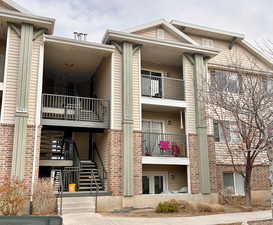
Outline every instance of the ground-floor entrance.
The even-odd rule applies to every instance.
[[[39,177],[44,177],[51,178],[55,185],[57,190],[59,190],[61,186],[62,191],[104,191],[104,168],[96,143],[96,134],[104,131],[99,129],[94,129],[67,127],[51,127],[45,126],[42,130],[41,137],[40,154]]]
[[[143,165],[142,176],[142,186],[143,194],[158,194],[179,193],[188,193],[188,183],[187,166],[183,165]]]

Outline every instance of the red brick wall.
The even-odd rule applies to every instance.
[[[191,187],[191,191],[194,195],[195,194],[200,192],[200,186],[199,167],[199,160],[200,160],[199,156],[197,140],[197,135],[195,134],[190,134],[188,135],[189,147],[190,168]],[[214,137],[212,136],[208,136],[208,148],[209,166],[210,178],[211,192],[217,192],[217,183],[216,164],[216,159],[214,141]]]
[[[107,173],[106,186],[106,191],[110,191],[114,195],[122,195],[123,176],[122,172],[123,164],[123,159],[122,136],[122,130],[108,130],[101,134],[96,134],[96,142]],[[134,152],[133,151],[134,161],[134,194],[142,194],[142,161],[141,136],[142,138],[141,132],[134,132],[133,140]]]
[[[1,124],[0,127],[0,169],[1,167],[0,174],[0,182],[2,182],[4,178],[4,177],[8,176],[8,178],[11,174],[12,154],[13,147],[14,125],[8,124]],[[33,165],[34,147],[35,127],[29,125],[27,128],[27,139],[25,157],[25,171],[24,180],[26,181],[28,189],[30,190],[31,186],[32,175]],[[40,141],[41,127],[39,127],[38,130],[37,148],[36,157],[36,162],[35,179],[39,178],[38,177],[39,162],[40,148]]]
[[[6,124],[0,124],[0,183],[2,183],[4,178],[7,176],[10,176],[11,172],[12,157],[13,139],[14,129],[14,125]]]
[[[122,175],[122,166],[123,162],[122,145],[122,132],[117,130],[111,130],[109,131],[108,131],[110,136],[109,139],[109,143],[108,148],[109,156],[108,169],[109,167],[108,176],[108,190],[112,192],[113,195],[121,195],[122,193],[122,180],[123,182]]]
[[[214,136],[208,136],[208,150],[209,164],[210,178],[211,192],[213,193],[217,192],[217,179],[216,162],[216,158],[215,145]]]
[[[268,178],[269,174],[269,170],[268,166],[260,165],[259,166],[255,166],[253,169],[252,176],[252,180],[251,182],[253,191],[260,190],[269,190],[270,188],[270,184]],[[234,169],[232,165],[218,165],[216,166],[217,170],[217,184],[218,192],[222,191],[224,186],[223,181],[223,172],[234,172]]]
[[[135,131],[134,134],[134,173],[134,193],[135,195],[142,194],[142,133],[140,132]]]
[[[195,194],[200,192],[200,188],[199,169],[199,155],[197,145],[197,136],[194,134],[189,134],[188,137],[189,154],[190,164],[190,171],[191,189],[191,193]]]

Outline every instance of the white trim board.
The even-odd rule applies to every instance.
[[[189,158],[183,157],[159,157],[147,156],[143,156],[142,159],[142,164],[159,165],[189,165]]]
[[[143,97],[142,95],[141,100],[141,104],[153,105],[162,106],[175,107],[182,108],[186,108],[187,106],[187,105],[186,101],[177,100],[167,99],[157,98],[147,97]]]
[[[3,91],[4,87],[4,83],[2,82],[0,82],[0,91]]]
[[[170,32],[181,39],[189,43],[194,45],[198,45],[193,39],[186,34],[181,31],[164,19],[158,19],[160,20],[153,21],[149,23],[143,24],[130,29],[125,30],[125,32],[131,33],[135,32],[140,31],[154,27],[161,26],[163,26],[166,30]]]

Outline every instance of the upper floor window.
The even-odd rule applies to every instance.
[[[202,43],[200,44],[204,47],[214,47],[214,41],[212,39],[202,38]]]
[[[269,78],[271,79],[267,79],[266,86],[267,91],[271,93],[273,93],[273,78]]]
[[[163,74],[160,72],[152,71],[143,69],[142,71],[141,69],[142,79],[142,94],[143,96],[156,97],[161,98],[163,93],[162,86],[162,78]]]
[[[240,135],[239,130],[237,126],[236,122],[232,121],[222,121],[214,120],[214,133],[215,141],[220,142],[224,142],[226,141],[230,143],[239,143],[240,141]]]
[[[234,72],[218,70],[212,70],[210,71],[211,77],[211,87],[214,88],[219,91],[225,91],[230,92],[237,93],[240,91],[241,81],[241,77],[238,73]]]

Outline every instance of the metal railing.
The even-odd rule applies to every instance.
[[[42,94],[42,118],[45,119],[68,120],[80,121],[97,122],[108,122],[110,113],[109,112],[109,100],[100,99],[83,97],[73,96],[60,95],[50,94]]]
[[[170,99],[179,100],[185,100],[184,85],[184,80],[175,78],[161,76],[156,76],[146,75],[142,74],[141,77],[142,77],[141,82],[142,92],[142,96]]]
[[[97,163],[98,168],[98,172],[102,183],[103,189],[105,188],[105,182],[107,178],[107,173],[104,166],[103,161],[101,157],[97,148],[96,144],[93,144],[94,158],[93,160]]]
[[[157,133],[143,132],[142,135],[142,150],[143,156],[158,156],[179,157],[187,157],[186,140],[186,135],[169,134],[163,133]]]

